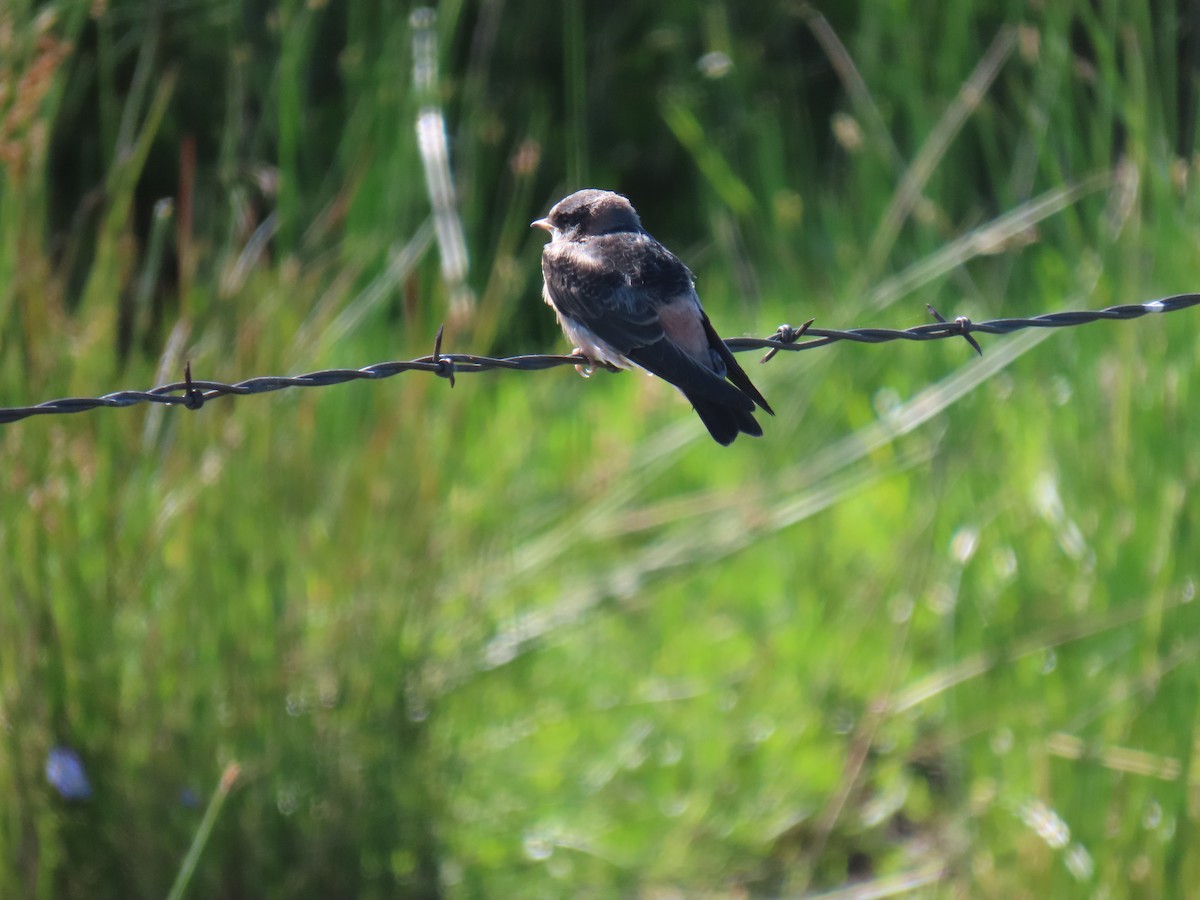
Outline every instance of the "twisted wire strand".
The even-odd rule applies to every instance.
[[[234,383],[192,379],[189,362],[184,381],[169,383],[143,391],[123,390],[92,398],[61,398],[31,406],[0,408],[0,424],[7,424],[34,416],[77,413],[99,408],[121,408],[148,402],[197,409],[216,397],[259,394],[291,388],[329,386],[356,380],[377,380],[412,371],[430,372],[454,384],[456,375],[493,370],[537,371],[564,366],[591,366],[593,362],[579,355],[524,355],[500,358],[441,352],[443,330],[439,328],[432,355],[405,361],[382,362],[356,369],[335,368],[294,376],[261,376]],[[1200,293],[1187,293],[1141,303],[1119,305],[1097,310],[1062,311],[1024,318],[1007,318],[977,322],[961,316],[949,322],[927,307],[937,321],[901,330],[880,328],[825,329],[812,327],[811,321],[799,327],[783,324],[767,338],[736,338],[725,341],[732,353],[765,348],[763,363],[781,352],[807,351],[842,341],[871,344],[895,341],[930,341],[962,337],[981,353],[973,334],[1003,335],[1027,328],[1051,328],[1072,327],[1098,321],[1127,321],[1153,314],[1172,312],[1200,305]]]

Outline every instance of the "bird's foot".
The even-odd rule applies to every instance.
[[[575,365],[576,372],[582,377],[589,378],[595,370],[596,362],[590,357],[579,347],[575,347],[572,352],[572,355],[581,357],[585,360],[584,364]]]
[[[595,358],[577,346],[572,351],[572,356],[583,358],[584,362],[575,366],[578,373],[583,377],[588,378],[599,368],[610,372],[621,372],[621,367],[607,360]]]

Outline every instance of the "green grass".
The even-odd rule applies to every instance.
[[[461,375],[456,386],[418,372],[375,383],[216,401],[199,412],[144,407],[33,419],[0,430],[0,896],[541,897],[798,896],[859,886],[876,896],[1189,897],[1199,881],[1193,763],[1200,670],[1197,313],[984,340],[983,361],[962,342],[832,347],[778,358],[751,373],[778,412],[761,439],[718,448],[680,398],[655,379],[559,371]],[[145,5],[115,0],[0,12],[0,406],[146,386],[182,376],[228,380],[425,355],[443,321],[449,351],[519,353],[567,349],[539,295],[540,236],[526,225],[570,189],[592,184],[626,191],[653,232],[691,264],[710,315],[724,335],[769,334],[779,322],[906,327],[927,320],[923,304],[978,319],[1140,301],[1197,288],[1200,193],[1178,92],[1193,61],[1177,54],[1170,3],[1152,13],[1111,3],[988,4],[872,3],[826,10],[668,2],[656,8],[447,4],[438,9],[438,83],[426,98],[412,90],[409,13],[365,4],[285,4],[265,17],[219,2]],[[471,270],[455,310],[442,278],[414,124],[423,102],[444,110]],[[64,801],[44,779],[46,751],[63,743],[80,752],[95,791],[90,802]],[[162,196],[176,200],[169,221],[149,213]]]

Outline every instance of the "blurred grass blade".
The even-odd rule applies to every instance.
[[[236,782],[240,772],[240,766],[236,763],[230,763],[222,773],[217,788],[206,809],[204,815],[166,900],[181,900],[193,875],[213,827],[226,799]]]
[[[977,108],[1016,44],[1016,30],[1007,26],[1000,29],[988,50],[930,134],[900,182],[869,246],[863,271],[868,277],[879,270],[895,243],[896,238],[918,201],[929,179],[945,155],[954,137],[958,134],[969,117]]]
[[[416,124],[418,143],[429,200],[432,208],[440,255],[442,274],[451,296],[450,322],[462,325],[474,311],[474,299],[466,284],[469,263],[464,228],[457,208],[444,115],[437,96],[438,80],[436,25],[436,10],[427,6],[413,11],[410,19],[413,29],[413,80],[415,88],[422,100]]]
[[[720,152],[694,113],[677,98],[669,97],[662,102],[662,116],[673,134],[691,155],[705,178],[724,203],[739,217],[751,216],[757,210],[754,196],[743,180],[736,174],[728,161]]]
[[[134,71],[123,107],[114,143],[115,160],[119,160],[133,148],[138,120],[142,113],[147,92],[151,84],[159,43],[161,24],[161,4],[155,3],[150,5],[150,14],[141,42]],[[107,29],[102,29],[102,34],[107,33]]]
[[[567,96],[567,116],[566,167],[568,181],[572,190],[583,188],[589,171],[588,160],[588,118],[587,91],[586,26],[583,11],[583,0],[563,0],[563,14],[564,76]]]
[[[94,339],[111,332],[113,319],[116,315],[117,305],[111,291],[122,283],[118,273],[121,267],[121,237],[131,220],[133,196],[155,137],[158,133],[173,93],[178,73],[172,70],[161,79],[141,128],[131,148],[115,162],[106,179],[107,211],[98,236],[95,258],[81,302],[81,311],[92,313],[91,333]]]
[[[900,714],[933,699],[970,680],[981,676],[999,666],[1010,664],[1038,653],[1126,626],[1160,612],[1163,607],[1149,602],[1120,608],[1109,614],[1053,626],[1027,637],[1011,648],[994,652],[986,650],[966,657],[946,668],[921,678],[897,694],[889,706],[892,714]],[[1178,605],[1170,602],[1169,607]]]
[[[806,3],[799,11],[833,66],[860,120],[864,122],[869,139],[868,143],[874,147],[877,154],[888,161],[898,174],[903,170],[904,160],[867,85],[848,51],[826,18],[818,11]]]
[[[1051,189],[984,225],[974,229],[947,243],[933,253],[881,282],[867,293],[866,309],[879,310],[980,255],[989,255],[1015,241],[1033,240],[1032,229],[1034,225],[1073,205],[1088,195],[1105,189],[1111,184],[1112,175],[1106,171],[1093,174],[1076,182]]]
[[[371,312],[378,308],[392,293],[399,284],[408,278],[434,241],[434,227],[431,219],[427,219],[406,242],[393,244],[386,268],[353,298],[330,323],[315,334],[308,324],[298,332],[290,358],[297,366],[314,355],[321,356],[359,328]]]
[[[135,339],[146,335],[150,326],[151,306],[155,289],[158,285],[166,248],[166,239],[174,212],[174,202],[169,198],[163,198],[156,202],[153,211],[149,241],[134,295],[131,328],[131,336]]]

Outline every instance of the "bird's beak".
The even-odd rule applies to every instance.
[[[534,221],[530,225],[531,228],[539,228],[552,233],[554,228],[546,218],[542,218]]]

